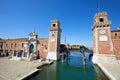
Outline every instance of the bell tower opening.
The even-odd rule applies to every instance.
[[[53,28],[54,27],[57,25],[53,24]]]
[[[101,22],[104,22],[104,19],[103,18],[99,18],[100,23]]]

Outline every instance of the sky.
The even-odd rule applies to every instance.
[[[91,28],[93,24],[94,15],[97,13],[98,13],[98,5],[99,3],[100,11],[100,12],[104,12],[104,11],[108,13],[108,18],[111,22],[112,20],[111,30],[113,30],[120,26],[120,0],[0,0],[0,38],[6,39],[23,38],[27,38],[29,33],[34,29],[35,29],[35,32],[38,33],[39,38],[48,38],[49,32],[48,28],[50,27],[51,21],[56,19],[60,21],[60,26],[62,30],[61,37],[61,43],[65,43],[65,36],[66,38],[66,43],[69,44],[73,45],[74,44],[83,45],[91,47],[93,46],[93,41],[92,32]]]

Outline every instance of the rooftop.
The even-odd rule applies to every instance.
[[[110,32],[120,32],[120,28],[115,29],[117,30],[113,30]]]

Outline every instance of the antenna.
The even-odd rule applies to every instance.
[[[35,33],[35,29],[34,27],[32,32]]]
[[[65,38],[65,46],[66,44],[66,36]]]
[[[98,3],[98,14],[100,11],[100,3]]]
[[[100,11],[100,1],[98,0],[98,6],[97,4],[98,14]]]

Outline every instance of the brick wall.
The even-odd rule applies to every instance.
[[[38,46],[39,54],[41,58],[46,58],[47,57],[48,49],[48,38],[42,38],[44,39],[39,39],[38,42]]]
[[[27,38],[23,38],[19,39],[11,39],[3,40],[4,42],[3,47],[2,51],[3,50],[4,55],[7,55],[9,52],[9,56],[11,52],[13,53],[15,51],[20,51],[20,50],[24,51],[24,44],[26,44],[27,40]]]
[[[24,51],[24,45],[27,43],[28,39],[29,38],[23,38],[19,39],[10,39],[4,40],[0,40],[0,43],[3,44],[3,47],[2,49],[4,54],[6,55],[6,53],[8,53],[12,52],[16,50],[16,51],[20,51],[20,50]],[[42,38],[38,39],[38,46],[39,56],[43,58],[46,58],[48,51],[48,38]],[[3,42],[4,42],[5,43],[3,43]]]
[[[113,44],[113,48],[115,56],[116,55],[120,55],[120,30],[113,30],[115,31],[111,31],[111,36]]]

